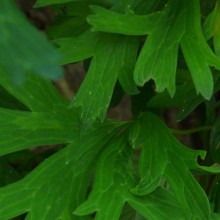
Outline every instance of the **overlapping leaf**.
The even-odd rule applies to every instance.
[[[127,36],[113,35],[100,34],[100,37],[96,45],[95,52],[88,71],[87,75],[71,105],[72,106],[81,108],[81,115],[80,117],[82,122],[81,129],[83,130],[91,125],[98,118],[101,120],[103,120],[112,96],[113,91],[118,75],[125,67],[132,71],[132,63],[127,63],[134,57],[133,53],[130,53],[132,49],[135,49],[134,53],[136,54],[137,47],[138,43],[136,38],[131,38]]]
[[[184,214],[186,219],[198,218],[199,219],[210,219],[211,212],[208,200],[203,190],[190,172],[191,169],[208,169],[197,164],[197,157],[200,156],[204,159],[205,153],[204,151],[194,151],[182,145],[173,137],[168,129],[156,116],[150,113],[145,113],[133,128],[131,135],[131,139],[135,147],[142,146],[142,150],[139,163],[140,183],[132,191],[133,193],[138,194],[145,195],[153,190],[162,183],[162,177],[166,177],[169,186],[169,190],[173,192]],[[143,122],[141,130],[140,122]]]
[[[23,81],[26,73],[27,72],[31,71],[42,76],[47,78],[54,79],[60,77],[62,73],[61,67],[57,64],[61,58],[61,57],[52,47],[47,41],[45,37],[39,32],[32,27],[25,18],[24,16],[15,5],[13,1],[2,0],[1,4],[0,13],[0,25],[1,29],[0,46],[1,47],[0,54],[0,65],[7,73],[14,82],[19,83]],[[44,55],[42,58],[42,53]]]
[[[73,215],[72,212],[85,198],[91,172],[95,163],[97,155],[106,143],[114,136],[117,131],[118,125],[110,124],[105,124],[102,128],[92,132],[84,138],[80,138],[68,146],[45,161],[32,172],[23,179],[0,189],[0,206],[1,204],[0,215],[2,220],[10,219],[24,213],[28,213],[26,219],[38,220],[40,219],[45,220],[58,219],[62,216],[69,216],[68,219],[83,219]]]
[[[156,189],[161,183],[163,177],[164,171],[168,163],[168,156],[166,151],[166,147],[163,147],[160,142],[161,138],[161,134],[158,130],[154,129],[149,121],[148,117],[141,117],[140,120],[137,120],[132,128],[130,137],[132,144],[135,148],[142,148],[141,154],[139,160],[139,169],[140,181],[138,185],[134,188],[132,190],[133,193],[139,195],[144,195],[148,194]]]
[[[128,190],[134,186],[135,181],[133,174],[131,163],[131,156],[128,146],[126,148],[126,142],[125,137],[122,136],[108,146],[108,148],[103,153],[98,161],[96,174],[93,189],[88,198],[88,200],[78,207],[74,213],[78,215],[84,215],[96,212],[95,220],[118,220],[125,202],[127,202],[137,211],[146,218],[150,220],[163,219],[181,219],[182,213],[178,206],[176,206],[176,202],[170,193],[162,189],[158,189],[147,197],[136,197]],[[171,213],[170,210],[174,210]]]

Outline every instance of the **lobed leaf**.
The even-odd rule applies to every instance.
[[[122,136],[118,138],[107,147],[99,159],[97,166],[96,174],[92,191],[89,196],[87,201],[85,202],[76,209],[74,213],[77,215],[87,215],[96,211],[95,220],[101,220],[118,220],[123,207],[126,202],[142,215],[149,220],[164,219],[171,219],[175,217],[175,219],[181,219],[182,213],[180,208],[176,204],[175,198],[168,192],[162,189],[157,190],[147,196],[143,197],[134,196],[129,189],[134,186],[135,182],[131,165],[131,155],[125,140],[126,136]]]
[[[170,95],[173,96],[175,92],[175,77],[177,61],[179,43],[184,33],[185,29],[185,3],[180,1],[170,0],[168,4],[160,14],[158,20],[154,23],[154,27],[152,31],[147,38],[138,58],[135,69],[134,76],[135,81],[138,85],[143,86],[145,82],[149,81],[151,79],[155,80],[156,87],[156,91],[161,92],[167,89]]]
[[[163,177],[164,171],[168,163],[168,156],[166,150],[166,144],[164,147],[164,141],[161,137],[161,131],[155,129],[152,123],[150,123],[148,117],[152,116],[146,114],[145,116],[141,117],[136,121],[131,130],[130,135],[130,139],[132,143],[133,147],[140,147],[142,148],[138,166],[140,178],[140,180],[137,186],[131,190],[133,194],[140,195],[146,195],[154,191],[161,183]]]
[[[89,182],[90,174],[96,161],[96,158],[100,151],[109,140],[114,136],[118,129],[118,125],[108,124],[105,125],[83,138],[78,138],[76,141],[46,160],[22,180],[6,186],[0,189],[0,205],[1,203],[0,215],[2,220],[10,219],[24,213],[28,213],[26,219],[38,220],[39,219],[45,220],[58,219],[66,213],[72,219],[81,219],[81,218],[73,215],[72,211],[85,199]]]
[[[95,53],[91,62],[87,75],[80,88],[76,96],[73,100],[70,106],[73,107],[80,107],[81,115],[80,114],[81,124],[81,129],[82,131],[86,129],[94,123],[97,118],[103,120],[112,96],[113,91],[118,75],[123,68],[128,64],[127,61],[131,59],[127,54],[136,45],[136,41],[133,41],[134,39],[127,36],[115,35],[110,35],[102,34],[97,43]]]
[[[206,99],[210,99],[213,93],[213,79],[211,71],[209,66],[213,66],[218,69],[220,68],[220,59],[214,54],[209,46],[205,40],[204,36],[203,36],[201,27],[200,22],[200,6],[198,0],[192,2],[189,0],[185,1],[187,9],[187,20],[186,31],[183,37],[180,42],[182,51],[188,67],[191,73],[192,77],[197,93],[199,93]]]
[[[166,177],[169,192],[172,192],[177,200],[179,206],[184,214],[186,219],[198,218],[199,219],[210,219],[211,211],[207,197],[201,187],[189,171],[192,169],[202,169],[206,170],[207,168],[197,164],[197,156],[205,157],[205,151],[197,151],[187,148],[178,142],[172,135],[164,123],[157,117],[151,113],[145,113],[139,120],[148,128],[144,130],[140,129],[141,127],[136,125],[131,132],[131,139],[135,145],[142,146],[142,150],[138,169],[141,176],[142,184],[138,184],[138,190],[131,192],[136,193],[146,194],[157,187],[162,184],[162,177]],[[156,162],[160,160],[160,164]],[[219,169],[214,170],[219,172]],[[160,165],[163,164],[163,167]]]

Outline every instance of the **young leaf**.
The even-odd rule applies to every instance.
[[[134,78],[137,85],[143,86],[145,82],[151,79],[155,80],[156,87],[156,91],[161,92],[167,89],[170,95],[173,96],[175,92],[175,77],[179,44],[180,41],[184,33],[185,27],[185,3],[180,1],[170,0],[168,4],[160,14],[159,18],[154,24],[154,28],[147,38],[139,56],[136,65],[134,74]]]
[[[0,15],[0,25],[1,29],[0,46],[1,47],[0,54],[0,65],[7,73],[10,76],[11,80],[18,84],[24,81],[25,73],[31,71],[42,76],[46,78],[52,79],[56,79],[60,77],[62,73],[61,67],[58,64],[61,57],[52,47],[47,41],[45,37],[33,27],[28,22],[23,14],[19,10],[15,5],[14,1],[1,0]],[[13,65],[11,62],[13,59]]]

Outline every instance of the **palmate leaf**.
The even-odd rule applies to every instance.
[[[100,34],[90,66],[87,75],[80,88],[76,96],[71,103],[71,107],[81,107],[81,116],[80,114],[81,122],[81,129],[82,131],[89,127],[97,118],[103,120],[112,96],[113,91],[118,75],[125,67],[132,70],[132,63],[127,63],[134,57],[133,53],[130,54],[131,50],[135,48],[135,54],[138,46],[138,42],[135,38],[127,36],[115,35]]]
[[[96,158],[100,151],[106,144],[117,132],[119,126],[121,125],[108,123],[100,128],[92,132],[83,138],[79,138],[75,142],[46,160],[33,171],[23,179],[0,189],[0,206],[1,204],[0,215],[2,220],[7,220],[17,216],[23,213],[28,213],[25,219],[39,220],[40,219],[44,220],[59,219],[63,216],[68,216],[68,218],[77,220],[83,218],[72,215],[72,211],[85,199],[89,182],[91,172],[96,161]]]
[[[145,130],[141,130],[137,125],[134,126],[131,134],[131,138],[136,146],[142,146],[142,150],[139,165],[139,172],[141,176],[140,183],[131,191],[137,194],[146,194],[156,188],[161,183],[162,177],[166,177],[168,184],[168,189],[175,194],[174,195],[177,200],[179,205],[184,213],[186,219],[198,218],[199,219],[211,219],[211,212],[207,196],[193,176],[190,171],[192,169],[213,169],[208,167],[203,167],[197,164],[197,157],[200,156],[204,159],[205,153],[204,151],[195,151],[180,144],[172,135],[169,130],[160,119],[151,113],[145,113],[140,119],[141,122],[145,123]],[[164,162],[164,167],[160,166],[161,161]],[[215,170],[219,173],[219,168]]]
[[[26,73],[27,72],[31,71],[42,76],[46,78],[52,79],[56,79],[60,77],[62,73],[61,67],[57,64],[61,58],[61,57],[52,47],[47,41],[45,37],[33,27],[28,22],[23,14],[19,10],[15,5],[16,4],[12,1],[3,0],[1,3],[0,14],[1,14],[0,21],[1,32],[0,43],[1,50],[0,53],[0,65],[7,73],[14,82],[19,83],[23,81]],[[11,60],[14,60],[12,65]],[[42,53],[44,55],[42,58]]]
[[[147,38],[138,58],[135,69],[134,76],[135,81],[138,85],[143,86],[145,82],[151,79],[155,80],[156,87],[156,91],[161,92],[167,89],[170,95],[173,96],[175,92],[175,79],[177,60],[178,53],[179,43],[184,33],[185,29],[185,20],[186,18],[185,3],[180,1],[170,0],[168,4],[161,13],[159,17],[154,24],[155,28],[152,31]]]
[[[180,210],[176,205],[176,202],[170,193],[162,189],[158,189],[147,197],[138,197],[133,195],[129,190],[130,188],[134,186],[135,180],[133,174],[131,163],[131,156],[129,148],[126,142],[126,135],[122,136],[109,145],[103,153],[98,161],[96,174],[93,189],[88,198],[88,200],[78,207],[74,213],[77,215],[85,215],[96,212],[95,220],[118,220],[123,207],[126,202],[145,217],[150,220],[163,219],[181,219],[182,214]]]
[[[195,86],[197,93],[199,93],[206,99],[210,99],[213,93],[213,79],[211,71],[209,66],[213,66],[217,69],[220,69],[220,59],[214,54],[209,46],[205,40],[204,36],[203,36],[201,27],[200,22],[200,6],[198,0],[194,1],[187,0],[187,1],[182,0],[182,2],[185,2],[187,9],[187,20],[186,31],[180,43],[183,54],[192,76]]]

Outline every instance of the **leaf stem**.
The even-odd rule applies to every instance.
[[[190,134],[199,132],[204,131],[208,131],[212,129],[214,127],[212,126],[200,126],[202,127],[198,127],[190,129],[185,130],[171,129],[172,133],[178,135],[190,135]]]

